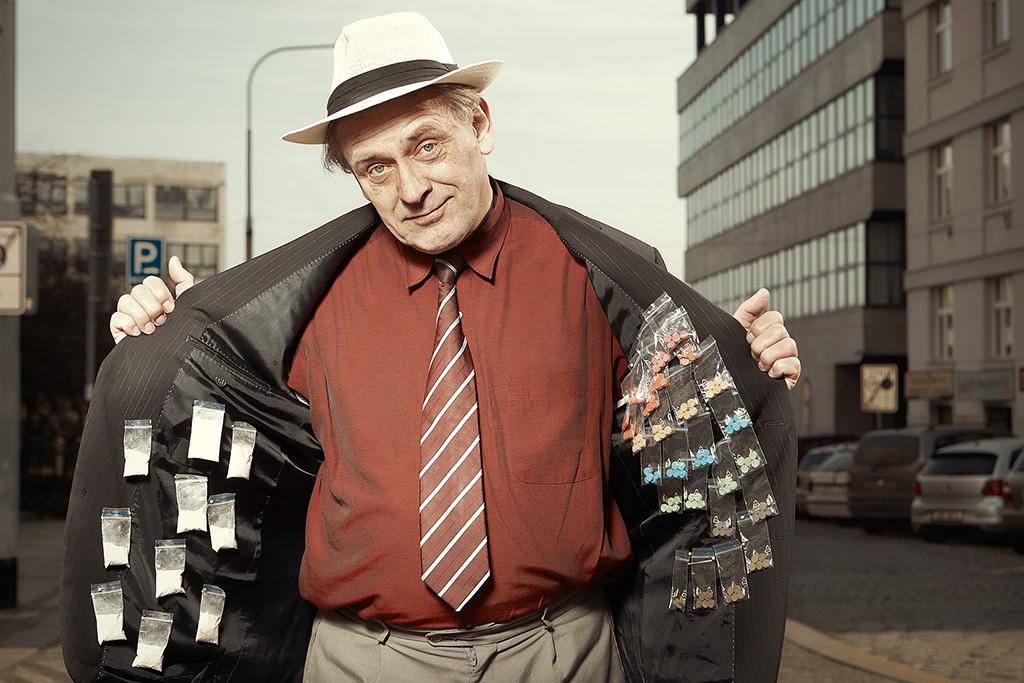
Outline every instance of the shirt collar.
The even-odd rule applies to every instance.
[[[488,280],[493,280],[495,264],[506,237],[510,222],[510,210],[498,185],[492,181],[491,184],[494,196],[492,207],[481,224],[457,247],[457,251],[465,258],[469,267],[479,275]],[[411,289],[423,283],[432,272],[435,256],[418,251],[402,243],[398,243],[405,265],[407,286]]]

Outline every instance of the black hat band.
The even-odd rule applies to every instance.
[[[412,60],[388,65],[360,74],[344,81],[335,88],[328,100],[327,111],[329,116],[380,93],[396,88],[415,83],[432,81],[458,69],[456,64],[446,64],[433,60]]]

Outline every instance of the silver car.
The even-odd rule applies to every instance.
[[[1015,465],[1007,475],[1004,482],[1003,491],[1004,508],[1003,513],[1004,526],[1010,543],[1018,553],[1024,554],[1024,457],[1018,457]]]
[[[798,464],[796,487],[796,511],[798,515],[807,514],[807,499],[810,482],[810,474],[818,468],[821,464],[835,453],[839,447],[855,447],[855,442],[849,442],[815,447],[808,450]]]
[[[960,443],[937,450],[929,459],[917,477],[911,511],[911,522],[914,530],[928,540],[942,540],[953,533],[976,532],[998,534],[1004,531],[1004,480],[1024,449],[1024,438],[995,438]]]
[[[857,443],[848,443],[836,448],[834,453],[810,474],[810,486],[807,498],[807,510],[809,515],[813,517],[844,518],[851,518],[848,502],[849,469]]]

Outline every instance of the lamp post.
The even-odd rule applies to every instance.
[[[246,96],[247,143],[246,154],[247,159],[246,216],[246,260],[250,260],[252,256],[252,168],[252,86],[253,78],[258,67],[267,59],[273,55],[281,52],[305,50],[334,48],[334,44],[317,44],[313,45],[288,46],[276,48],[266,53],[258,59],[251,69],[248,78]]]

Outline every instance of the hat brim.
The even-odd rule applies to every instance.
[[[469,86],[481,92],[494,81],[503,64],[501,60],[491,60],[466,66],[450,72],[441,77],[432,80],[406,85],[379,93],[341,110],[312,124],[289,132],[281,137],[284,141],[302,144],[324,144],[327,126],[332,122],[391,100],[432,85],[445,84],[456,84]]]

